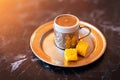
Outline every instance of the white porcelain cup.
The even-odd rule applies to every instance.
[[[80,23],[78,18],[75,16],[71,14],[60,14],[62,15],[58,15],[54,20],[54,26],[53,24],[54,28],[54,32],[55,36],[54,35],[55,44],[58,48],[63,49],[70,48],[74,48],[79,40],[82,38],[84,38],[88,36],[90,34],[91,30],[90,28],[86,26],[82,27],[80,27]],[[80,29],[84,28],[85,28],[89,30],[89,32],[83,36],[80,36],[79,31]]]

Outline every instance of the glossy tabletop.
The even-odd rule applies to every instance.
[[[0,80],[120,80],[120,28],[120,1],[118,0],[0,0]],[[37,58],[32,51],[30,47],[30,39],[33,32],[41,25],[53,20],[57,15],[67,13],[75,15],[80,19],[93,25],[101,31],[105,37],[107,42],[107,46],[105,51],[103,55],[96,61],[88,65],[80,67],[68,68],[53,66],[46,63]]]

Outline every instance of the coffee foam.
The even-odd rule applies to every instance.
[[[79,29],[79,19],[76,16],[70,14],[62,14],[62,15],[60,15],[55,18],[55,20],[54,20],[54,29],[57,30],[58,32],[62,32],[62,33],[70,33],[76,31],[77,29]],[[73,19],[73,22],[71,23],[70,24],[68,23],[67,24],[69,24],[69,25],[67,25],[65,24],[65,25],[62,25],[62,24],[57,22],[57,19],[59,19],[60,17],[66,16],[69,17]],[[63,18],[63,19],[65,19]],[[71,21],[71,20],[70,20]],[[66,23],[66,22],[65,22]]]
[[[56,23],[59,25],[65,27],[70,27],[76,24],[77,23],[77,19],[74,17],[70,15],[63,15],[58,17],[57,16]]]

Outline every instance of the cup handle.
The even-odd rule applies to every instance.
[[[80,38],[79,40],[86,37],[91,33],[91,29],[89,27],[85,26],[81,27],[79,25],[80,29],[85,28],[89,30],[89,32],[81,37]]]

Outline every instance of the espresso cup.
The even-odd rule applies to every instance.
[[[76,46],[79,40],[86,37],[90,34],[91,30],[90,28],[86,26],[82,27],[80,27],[80,23],[79,19],[75,16],[71,14],[60,14],[62,15],[58,15],[54,20],[54,26],[53,24],[54,28],[54,38],[55,44],[58,48],[62,49],[71,48],[77,47]],[[89,30],[87,34],[85,34],[82,36],[80,36],[79,31],[80,29],[84,28],[85,28]]]

